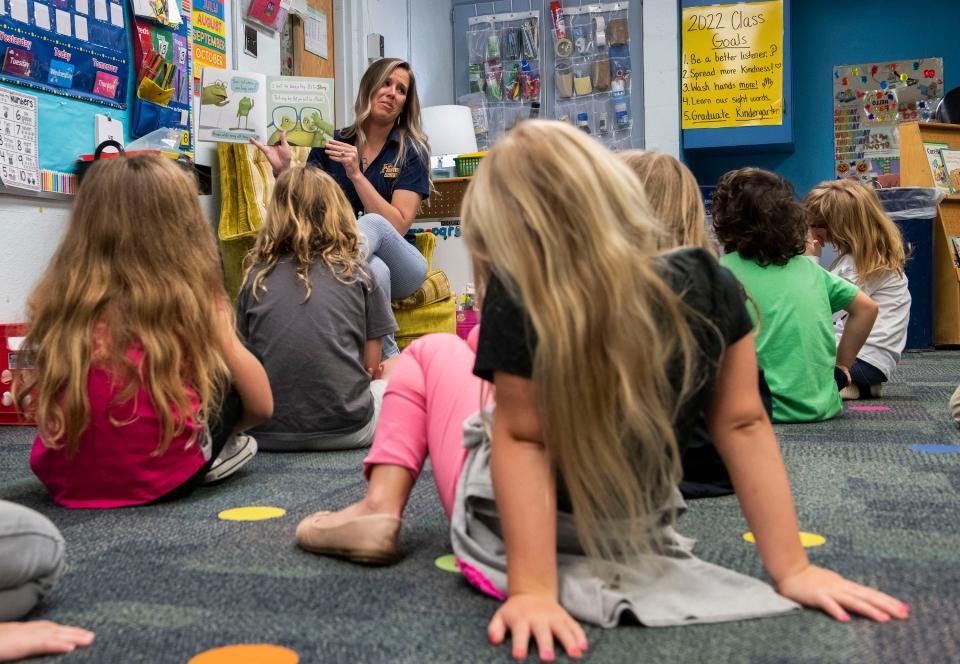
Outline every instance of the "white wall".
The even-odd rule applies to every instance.
[[[69,210],[69,202],[3,195],[0,199],[0,298],[0,323],[16,323],[25,321],[24,305],[31,289],[46,267],[66,227]]]
[[[336,69],[336,109],[338,125],[343,126],[353,121],[353,106],[359,82],[368,62],[367,35],[376,33],[384,36],[384,56],[401,58],[410,62],[417,78],[421,106],[427,106],[454,103],[452,33],[450,0],[335,0],[337,56]]]
[[[679,52],[677,30],[679,17],[677,2],[661,0],[647,0],[643,5],[644,132],[646,149],[655,149],[680,158],[680,142],[678,72]]]

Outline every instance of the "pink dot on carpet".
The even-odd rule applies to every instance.
[[[868,412],[883,411],[888,411],[891,409],[886,406],[849,406],[847,410],[856,411],[864,411]]]

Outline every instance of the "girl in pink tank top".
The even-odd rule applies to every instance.
[[[69,226],[46,271],[28,299],[29,332],[22,347],[22,364],[14,385],[18,408],[35,418],[39,430],[30,457],[31,467],[57,503],[67,507],[104,508],[145,504],[197,483],[228,453],[250,458],[256,442],[230,435],[271,417],[272,398],[264,369],[237,337],[222,280],[215,240],[201,210],[195,183],[171,160],[154,155],[98,161],[85,177],[72,210]]]

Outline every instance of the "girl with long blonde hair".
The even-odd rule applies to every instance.
[[[251,347],[260,354],[276,396],[274,418],[252,431],[263,450],[313,450],[346,449],[370,446],[377,423],[385,382],[380,379],[381,338],[395,331],[396,325],[387,296],[367,271],[356,220],[341,189],[331,176],[310,165],[288,169],[277,179],[264,224],[248,257],[248,266],[237,304],[238,328]]]
[[[892,598],[810,565],[801,546],[789,486],[774,434],[759,399],[750,318],[735,280],[702,248],[657,255],[659,229],[639,183],[629,168],[593,139],[561,122],[527,121],[503,138],[480,164],[463,205],[462,220],[483,296],[476,355],[458,338],[439,334],[415,342],[402,354],[390,378],[381,426],[364,466],[369,482],[367,497],[339,512],[314,514],[298,525],[298,544],[311,551],[367,562],[389,562],[395,558],[402,509],[427,454],[451,525],[453,547],[465,579],[503,602],[489,623],[489,639],[496,645],[511,631],[514,657],[525,658],[532,637],[543,660],[553,660],[555,638],[571,657],[580,657],[588,645],[578,619],[613,628],[625,609],[647,624],[675,625],[770,615],[796,609],[793,599],[848,621],[844,607],[880,620],[906,616],[906,607]],[[697,560],[672,527],[682,503],[676,491],[680,454],[704,408],[714,441],[728,466],[766,566],[780,594],[759,581]],[[493,383],[492,401],[484,385]]]
[[[430,195],[429,146],[421,125],[421,113],[415,76],[409,64],[398,58],[383,58],[371,64],[361,78],[354,110],[354,122],[340,131],[324,147],[311,149],[308,160],[332,176],[341,187],[355,214],[359,216],[358,224],[364,239],[364,254],[369,257],[369,268],[389,298],[405,298],[420,287],[427,273],[426,259],[402,237],[408,232],[421,202]],[[291,166],[291,152],[284,134],[277,146],[267,146],[253,141],[266,157],[277,176]],[[400,353],[391,334],[384,341],[383,357],[388,358]]]
[[[638,177],[645,193],[652,213],[665,231],[658,236],[657,248],[663,253],[685,247],[701,247],[714,256],[718,256],[718,248],[707,226],[703,199],[698,182],[688,167],[673,156],[656,151],[626,150],[617,153],[618,157],[631,168]],[[693,431],[681,457],[683,475],[679,486],[683,497],[688,499],[723,496],[733,493],[733,488],[727,471],[705,426],[700,423]],[[758,380],[765,411],[771,415],[770,391],[760,369]]]
[[[702,247],[714,255],[718,253],[716,244],[707,227],[703,199],[697,180],[687,166],[671,155],[656,151],[628,150],[616,153],[634,172],[640,180],[654,214],[666,228],[667,233],[662,236],[659,246],[660,250],[671,250],[678,247]]]
[[[905,346],[909,321],[911,298],[904,269],[907,258],[901,233],[896,225],[885,212],[874,190],[853,180],[843,179],[823,182],[813,188],[804,200],[811,237],[815,241],[813,254],[818,256],[823,245],[830,241],[839,253],[829,270],[834,274],[856,285],[877,303],[879,312],[869,336],[849,369],[852,382],[840,391],[841,397],[851,399],[882,396],[882,384],[891,378]],[[846,316],[834,315],[834,327],[838,344],[847,323]]]
[[[68,228],[47,269],[27,301],[29,332],[22,347],[23,368],[16,373],[15,392],[18,406],[35,418],[39,432],[31,454],[31,466],[57,503],[69,507],[114,507],[147,503],[207,481],[222,479],[248,460],[257,449],[253,438],[231,435],[271,416],[272,400],[264,369],[237,338],[223,283],[213,233],[200,208],[195,182],[171,160],[150,155],[97,161],[85,177],[75,200]]]

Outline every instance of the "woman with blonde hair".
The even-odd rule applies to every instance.
[[[361,79],[354,109],[356,118],[352,124],[338,131],[325,147],[312,149],[307,161],[326,171],[340,185],[359,220],[359,228],[365,239],[364,252],[369,258],[369,267],[389,298],[404,298],[418,289],[426,276],[427,266],[425,259],[415,247],[404,240],[422,200],[428,197],[430,192],[429,146],[421,125],[420,105],[414,74],[408,62],[395,58],[383,58],[370,65]],[[283,134],[279,145],[267,146],[253,141],[265,155],[277,176],[291,165],[291,151]],[[399,351],[391,334],[384,342],[384,358],[396,355]]]
[[[344,194],[333,178],[314,166],[290,168],[278,177],[263,226],[249,255],[245,280],[237,301],[237,327],[252,349],[260,353],[275,394],[274,418],[253,431],[262,450],[309,451],[368,447],[373,440],[385,384],[380,375],[381,337],[395,331],[396,325],[386,294],[367,273],[355,217]]]
[[[701,247],[717,256],[717,247],[706,224],[705,211],[702,195],[697,180],[687,166],[671,155],[655,151],[629,150],[616,153],[639,177],[653,212],[668,232],[661,236],[657,246],[664,251],[680,247]]]
[[[906,617],[907,608],[894,599],[810,564],[801,546],[789,485],[774,434],[759,399],[750,319],[735,279],[701,248],[656,255],[657,229],[643,191],[630,169],[596,141],[563,123],[527,120],[502,139],[481,163],[464,201],[462,222],[481,288],[482,312],[476,356],[456,336],[436,335],[417,341],[399,358],[385,395],[383,421],[364,465],[369,484],[366,498],[339,512],[314,514],[300,523],[297,542],[307,550],[368,562],[389,562],[396,557],[401,513],[427,454],[450,522],[453,547],[466,580],[502,602],[488,626],[490,642],[500,644],[510,630],[515,658],[525,658],[532,637],[543,660],[554,660],[554,638],[572,658],[581,656],[588,645],[578,619],[613,628],[626,610],[648,625],[677,625],[773,615],[798,608],[792,599],[848,621],[847,608],[881,621]],[[764,583],[696,559],[672,526],[683,504],[676,492],[682,448],[705,407],[712,437],[729,468],[762,557],[780,595]]]
[[[44,275],[27,300],[29,331],[22,348],[23,367],[14,377],[17,406],[35,418],[39,432],[31,453],[31,467],[58,504],[68,507],[101,508],[138,505],[182,494],[200,483],[223,479],[254,455],[256,440],[235,434],[271,417],[272,397],[264,369],[238,339],[222,279],[218,253],[212,230],[201,210],[195,181],[171,160],[155,155],[97,161],[85,177],[74,202],[68,227]]]
[[[879,311],[870,334],[849,370],[852,382],[839,393],[845,400],[881,396],[882,384],[892,377],[906,344],[911,298],[904,269],[907,258],[901,233],[896,225],[885,212],[874,190],[852,180],[843,179],[823,182],[813,188],[804,200],[810,234],[813,241],[813,254],[818,256],[823,245],[830,242],[838,249],[838,256],[828,270],[854,284],[877,303]],[[835,335],[839,343],[847,321],[847,316],[834,314]]]

